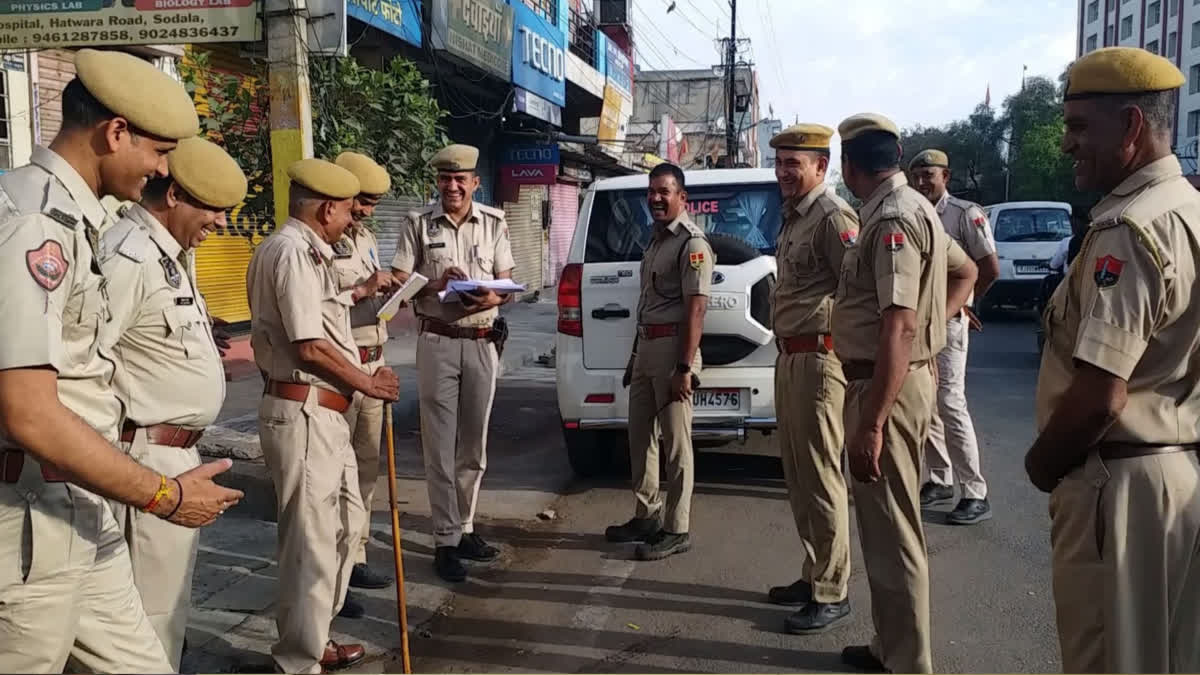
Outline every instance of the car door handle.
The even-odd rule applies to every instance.
[[[631,314],[629,309],[625,308],[617,308],[615,309],[603,308],[592,310],[591,316],[596,319],[623,318],[629,318]]]

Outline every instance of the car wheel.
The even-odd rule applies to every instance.
[[[625,444],[621,442],[623,434],[617,432],[564,429],[563,433],[569,462],[574,473],[581,478],[599,477],[619,468],[619,460],[624,456],[626,471],[628,466],[627,450],[623,455],[621,451]]]

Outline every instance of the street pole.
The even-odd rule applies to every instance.
[[[276,225],[281,225],[288,217],[288,196],[290,181],[286,169],[293,162],[313,156],[311,105],[308,71],[307,20],[291,0],[268,0],[266,17],[270,107],[269,112],[275,218]]]
[[[727,165],[730,169],[736,165],[737,140],[735,129],[735,101],[734,68],[736,57],[736,26],[737,0],[730,0],[731,12],[731,30],[726,52],[727,72],[726,71],[727,88],[726,142],[727,146]]]

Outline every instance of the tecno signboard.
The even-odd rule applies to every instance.
[[[502,182],[513,184],[554,184],[557,179],[559,159],[559,147],[553,143],[521,143],[509,145],[504,151],[503,160],[500,169]]]
[[[559,106],[565,106],[566,48],[566,38],[561,29],[528,7],[520,0],[511,0],[514,14],[512,67],[512,79],[513,83]]]

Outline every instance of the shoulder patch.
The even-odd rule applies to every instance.
[[[689,252],[689,263],[693,270],[700,270],[704,263],[706,258],[706,254],[703,251]]]
[[[58,288],[66,277],[69,265],[65,258],[61,244],[55,240],[47,239],[37,248],[26,252],[27,267],[35,282],[44,289],[51,292]]]
[[[1111,287],[1116,284],[1120,277],[1125,261],[1116,258],[1111,255],[1106,255],[1097,258],[1095,262],[1094,279],[1097,286],[1102,289]]]
[[[891,252],[895,253],[902,249],[905,243],[905,235],[901,232],[885,232],[883,238],[883,242],[886,249]]]

